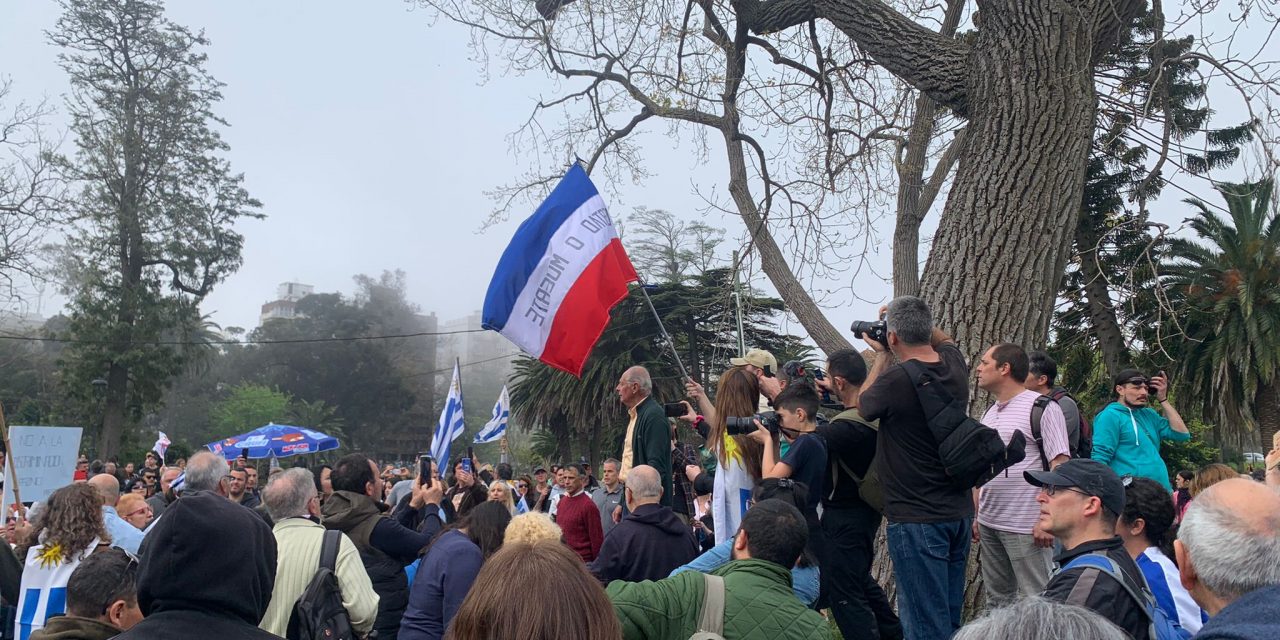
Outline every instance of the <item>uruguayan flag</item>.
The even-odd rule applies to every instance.
[[[502,437],[505,433],[510,414],[510,402],[507,388],[504,384],[499,398],[493,409],[492,418],[474,438],[474,444],[480,444],[492,442]]]
[[[446,404],[442,413],[431,443],[431,453],[439,463],[442,471],[449,467],[451,442],[461,436],[465,428],[463,416],[463,398],[460,380],[460,370],[459,363],[455,359],[455,365]]]
[[[64,553],[60,547],[33,546],[28,551],[21,578],[18,607],[14,630],[17,640],[28,640],[33,632],[43,628],[48,618],[66,613],[67,584],[71,575],[83,559],[98,547],[99,541],[96,537],[85,549],[78,552]]]

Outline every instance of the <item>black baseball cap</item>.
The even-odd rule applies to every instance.
[[[544,473],[547,471],[544,467],[538,466],[540,467],[535,468],[533,472],[535,474],[540,473]]]
[[[1075,488],[1089,495],[1098,497],[1106,508],[1118,515],[1123,513],[1125,505],[1125,490],[1122,480],[1113,470],[1103,463],[1090,459],[1070,459],[1051,471],[1039,470],[1024,470],[1024,477],[1027,482],[1038,487],[1050,486]]]
[[[1125,369],[1115,374],[1114,381],[1115,386],[1121,386],[1132,382],[1136,382],[1144,384],[1149,381],[1148,377],[1140,371],[1136,369]]]

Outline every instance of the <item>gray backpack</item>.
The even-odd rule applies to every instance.
[[[688,640],[726,640],[722,634],[723,630],[725,601],[725,585],[722,577],[708,574],[703,574],[705,588],[703,601],[700,610],[698,629]]]

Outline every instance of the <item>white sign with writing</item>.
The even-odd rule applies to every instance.
[[[17,473],[19,496],[23,502],[43,502],[57,489],[70,484],[73,480],[82,433],[81,427],[12,426],[9,433],[11,449],[7,457],[4,478],[3,505],[10,506],[14,502],[12,490],[13,472],[8,465],[13,465]],[[4,510],[7,517],[9,508]]]

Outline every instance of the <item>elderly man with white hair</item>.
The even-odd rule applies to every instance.
[[[619,478],[624,482],[628,481],[630,471],[636,466],[647,465],[657,470],[663,489],[661,504],[671,506],[672,485],[670,424],[663,408],[652,396],[653,387],[651,375],[643,366],[632,366],[624,372],[615,388],[619,400],[627,407],[630,419],[624,440]]]
[[[375,592],[356,547],[346,535],[336,530],[326,530],[319,522],[320,504],[312,473],[305,468],[293,468],[271,476],[263,493],[264,505],[275,522],[273,529],[278,551],[275,583],[270,603],[259,627],[284,638],[294,605],[309,583],[320,565],[322,547],[327,535],[336,538],[338,545],[334,568],[345,609],[356,633],[363,637],[372,629],[377,614],[379,598]]]
[[[683,523],[669,507],[660,504],[663,489],[658,471],[651,466],[641,465],[632,469],[625,490],[625,499],[631,514],[611,530],[602,543],[599,555],[588,567],[605,585],[614,580],[633,582],[662,579],[670,575],[673,570],[693,560],[698,554],[698,545],[689,526]]]
[[[1211,617],[1194,638],[1221,640],[1273,640],[1280,637],[1280,497],[1266,486],[1245,478],[1233,478],[1215,484],[1198,495],[1184,515],[1175,544],[1175,553],[1182,583],[1196,601]]]

